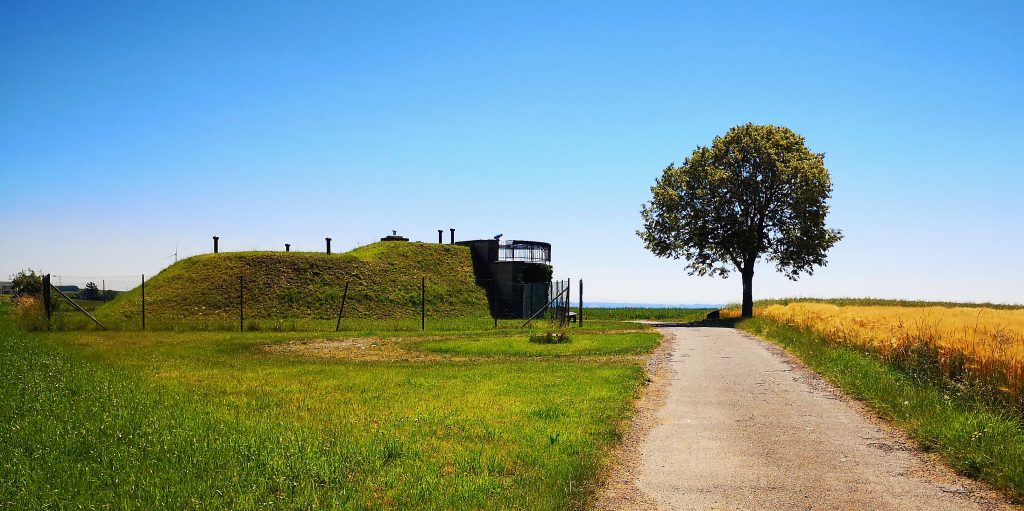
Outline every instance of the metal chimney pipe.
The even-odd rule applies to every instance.
[[[443,229],[438,229],[438,242],[439,244],[443,244]]]
[[[213,236],[213,251],[215,254],[219,252],[219,237],[217,236]]]
[[[285,246],[286,252],[290,252],[290,244],[286,243]]]
[[[450,232],[451,235],[450,244],[454,244],[455,242],[455,229],[451,227]]]
[[[326,239],[325,237],[326,243],[326,252],[327,254],[331,254],[331,238],[327,237]]]

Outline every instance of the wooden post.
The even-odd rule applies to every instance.
[[[42,296],[45,313],[46,314],[48,329],[52,314],[51,291],[50,292],[51,282],[51,278],[50,274],[46,274],[43,278],[43,283]]]
[[[425,330],[425,277],[422,277],[421,284],[421,330]]]
[[[146,315],[145,306],[145,278],[143,273],[141,279],[141,316],[142,320],[141,329],[145,331]]]
[[[581,278],[579,281],[579,292],[578,299],[579,303],[578,308],[578,318],[577,316],[578,325],[581,329],[583,326],[583,281]]]
[[[244,332],[244,277],[240,275],[239,278],[239,293],[240,315],[240,332]]]
[[[337,320],[336,327],[336,333],[340,328],[340,324],[342,317],[347,296],[348,282],[346,282],[343,293],[343,297],[341,303]]]

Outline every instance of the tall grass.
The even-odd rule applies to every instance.
[[[940,378],[948,384],[968,390],[979,397],[1010,404],[1018,413],[1024,413],[1024,310],[953,307],[841,306],[823,303],[791,303],[787,305],[770,305],[759,310],[760,316],[779,322],[813,330],[833,342],[847,344],[874,352],[896,367],[911,374]]]

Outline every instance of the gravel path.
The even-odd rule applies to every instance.
[[[802,510],[822,509],[965,510],[1015,509],[984,485],[961,477],[916,447],[913,442],[812,373],[779,348],[732,328],[661,327],[666,342],[652,360],[655,378],[640,404],[640,414],[625,442],[617,464],[599,493],[598,509],[750,510],[755,509]]]

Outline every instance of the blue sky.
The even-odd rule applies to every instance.
[[[170,263],[176,242],[182,256],[208,251],[215,233],[225,249],[321,249],[327,235],[339,251],[370,242],[394,229],[416,240],[436,241],[436,228],[456,227],[459,239],[494,236],[552,242],[557,276],[584,278],[593,300],[673,303],[738,301],[739,280],[687,277],[680,262],[652,257],[636,236],[640,208],[660,170],[738,123],[784,124],[806,137],[809,148],[824,153],[835,184],[830,222],[847,236],[832,250],[828,267],[793,284],[764,266],[755,278],[755,296],[865,296],[1021,302],[1024,278],[1015,264],[1024,258],[1021,149],[1024,144],[1024,3],[1014,2],[762,2],[453,2],[306,2],[27,3],[4,6],[0,34],[0,277],[29,266],[60,275],[102,278],[154,273]]]

